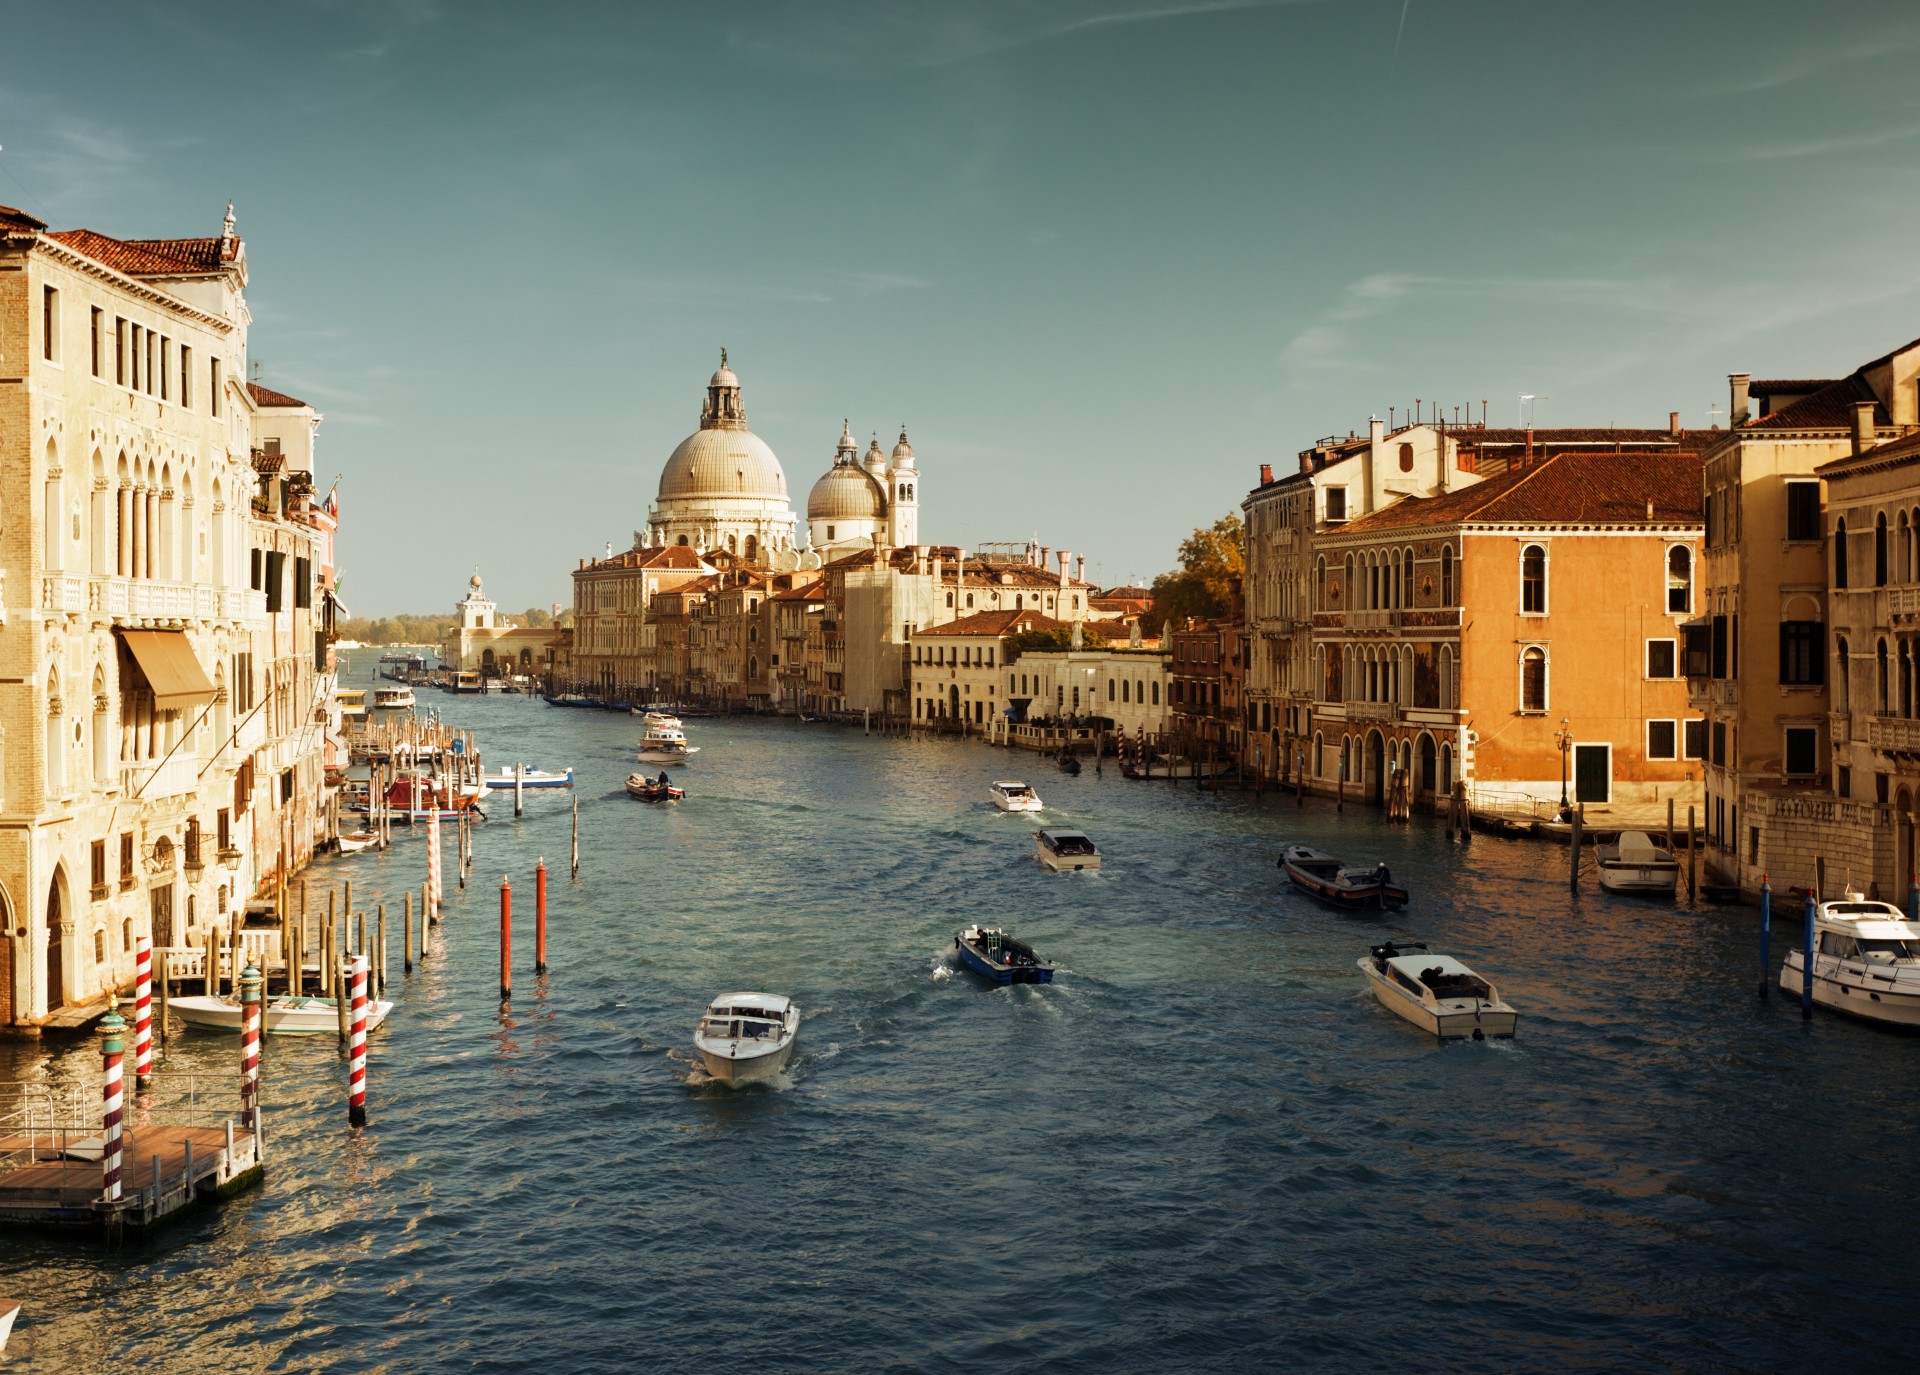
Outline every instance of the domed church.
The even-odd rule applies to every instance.
[[[657,498],[649,513],[645,545],[688,545],[700,552],[723,550],[765,566],[791,566],[795,560],[796,520],[782,467],[771,448],[747,428],[739,379],[729,366],[724,348],[719,369],[711,377],[697,430],[675,448],[661,473]]]
[[[876,437],[862,458],[848,424],[844,423],[832,466],[814,485],[808,496],[807,513],[810,547],[825,560],[881,543],[895,548],[917,544],[917,470],[914,454],[903,429],[890,457],[882,452]]]

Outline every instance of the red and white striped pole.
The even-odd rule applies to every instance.
[[[259,1089],[260,1040],[262,1032],[262,998],[263,976],[258,969],[249,964],[240,974],[242,1071],[241,1096],[241,1123],[245,1129],[252,1130],[256,1124]]]
[[[349,1089],[349,1121],[351,1126],[360,1127],[366,1125],[366,1027],[369,960],[367,953],[352,956],[351,977],[352,1000],[348,1079]]]
[[[438,922],[441,898],[441,852],[439,798],[435,795],[427,824],[427,859],[428,873],[426,905],[423,915],[423,928],[427,921]]]
[[[136,1087],[143,1090],[150,1085],[152,1074],[152,1040],[151,995],[152,943],[149,935],[136,936],[135,1035],[134,1039]]]
[[[104,1085],[103,1143],[102,1154],[104,1201],[115,1202],[121,1198],[121,1158],[123,1101],[122,1084],[122,1064],[127,1022],[117,1013],[117,999],[109,998],[109,1012],[101,1021]]]

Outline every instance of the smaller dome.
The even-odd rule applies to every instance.
[[[886,457],[881,449],[875,436],[872,440],[869,448],[864,457],[865,466],[871,472],[878,474],[884,473],[886,465]]]
[[[807,514],[808,520],[878,520],[884,518],[883,499],[875,483],[857,466],[836,463],[815,483],[808,497]]]
[[[740,385],[738,378],[729,367],[727,350],[723,347],[721,351],[721,361],[719,369],[711,376],[709,387],[729,387],[736,388]]]
[[[476,571],[470,579],[469,585],[472,590],[478,593],[482,588],[482,579],[480,574]]]
[[[904,459],[909,460],[913,458],[913,451],[909,443],[906,431],[903,427],[896,445],[892,451],[892,459],[897,462]]]

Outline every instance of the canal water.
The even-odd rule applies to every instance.
[[[648,807],[623,796],[638,721],[522,699],[424,695],[422,703],[477,731],[488,760],[578,770],[583,873],[569,882],[566,795],[495,796],[465,893],[452,883],[430,960],[408,980],[392,965],[397,1011],[371,1041],[370,1127],[348,1131],[341,1060],[328,1040],[273,1039],[266,1060],[270,1160],[263,1188],[126,1247],[0,1233],[0,1293],[26,1302],[7,1368],[24,1372],[179,1371],[1221,1370],[1786,1370],[1906,1368],[1916,1268],[1915,1041],[1758,997],[1754,912],[1569,896],[1562,848],[1481,836],[1459,848],[1429,819],[1391,828],[1360,808],[1056,771],[1036,757],[950,740],[908,742],[783,721],[697,720],[684,804]],[[1354,961],[1385,936],[1425,940],[1494,977],[1523,1015],[1515,1042],[1439,1047],[1373,1003]],[[805,1013],[798,1058],[777,1086],[733,1092],[702,1081],[688,1043],[704,1002],[736,988],[791,992]],[[1331,914],[1284,890],[1274,860],[1289,840],[1390,863],[1415,894],[1410,910],[1383,920]],[[1051,988],[988,989],[951,964],[953,932],[972,920],[1007,925],[1062,966]],[[987,784],[1012,774],[1037,784],[1050,820],[1088,830],[1107,854],[1101,874],[1047,876],[1032,861],[1031,820],[994,811]],[[391,851],[319,864],[312,895],[351,876],[357,904],[389,903],[424,877],[424,840],[402,833]],[[97,1042],[0,1045],[0,1075],[97,1084]],[[238,1063],[233,1039],[185,1034],[165,1067],[225,1075]],[[498,886],[514,882],[516,996],[498,1007]],[[551,973],[532,974],[532,871],[551,866]]]

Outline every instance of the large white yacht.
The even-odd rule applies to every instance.
[[[991,783],[990,791],[995,804],[1000,810],[1008,812],[1029,811],[1041,811],[1045,806],[1038,794],[1023,782],[1012,780],[1002,780]]]
[[[792,1054],[799,1022],[799,1010],[788,997],[763,993],[741,992],[715,998],[695,1031],[694,1044],[710,1077],[733,1086],[769,1079],[785,1068]]]
[[[1822,903],[1816,908],[1813,998],[1818,1005],[1863,1018],[1908,1027],[1920,1026],[1920,926],[1898,908],[1850,890],[1842,900]],[[1798,997],[1802,992],[1803,950],[1796,944],[1784,961],[1779,980],[1780,988]]]
[[[641,739],[638,755],[639,762],[684,765],[690,761],[690,756],[698,751],[698,747],[688,745],[684,731],[677,726],[648,725]]]

